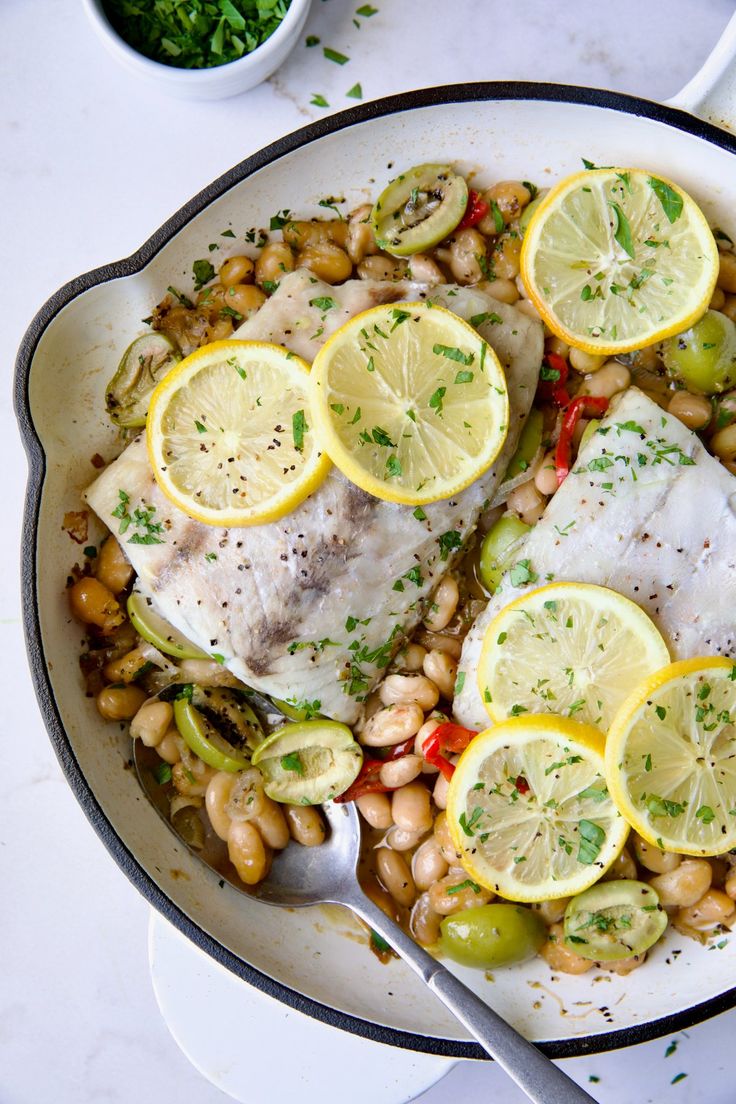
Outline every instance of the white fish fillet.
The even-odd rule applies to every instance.
[[[227,667],[246,684],[275,698],[312,703],[325,714],[351,724],[360,717],[364,695],[419,619],[434,588],[460,553],[440,543],[447,533],[458,546],[472,533],[482,508],[504,474],[535,391],[543,347],[542,325],[517,310],[470,290],[447,286],[431,290],[431,298],[469,317],[485,310],[495,317],[479,327],[507,369],[511,413],[508,439],[493,469],[455,498],[426,506],[426,520],[415,519],[412,508],[380,501],[354,486],[335,468],[315,493],[281,521],[255,527],[225,530],[206,526],[183,515],[160,493],[152,475],[142,437],[127,447],[86,492],[87,501],[106,525],[116,532],[114,513],[122,489],[129,495],[131,512],[140,504],[156,507],[155,519],[164,523],[166,543],[149,545],[122,543],[142,586],[161,615],[208,653],[222,656]],[[351,316],[381,301],[427,297],[426,287],[355,281],[331,288],[302,271],[289,275],[261,310],[238,331],[237,337],[281,342],[310,361],[329,333]],[[338,306],[327,311],[309,305],[309,299],[330,296]]]
[[[573,469],[518,553],[542,583],[549,581],[578,581],[608,586],[636,602],[651,616],[663,635],[673,659],[707,655],[736,656],[736,478],[706,451],[697,436],[636,389],[629,389],[582,450]],[[454,704],[455,717],[466,727],[485,728],[490,723],[477,686],[477,670],[485,629],[498,612],[529,587],[512,586],[508,572],[486,610],[476,619],[464,644],[459,670],[464,673],[463,687]]]

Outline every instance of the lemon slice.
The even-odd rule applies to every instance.
[[[474,880],[510,900],[530,902],[577,895],[598,880],[619,854],[629,830],[610,797],[604,779],[603,737],[597,730],[559,716],[531,716],[511,719],[476,736],[461,757],[449,787],[447,814],[451,835],[465,869]]]
[[[641,836],[664,850],[699,856],[722,854],[736,846],[736,662],[720,657],[704,657],[672,663],[648,679],[624,702],[610,729],[606,747],[606,776],[612,797],[624,817]]]
[[[318,487],[329,469],[329,459],[321,452],[311,425],[307,387],[310,368],[303,360],[279,346],[260,342],[222,341],[202,347],[190,355],[164,378],[152,395],[147,423],[148,453],[155,477],[164,494],[187,515],[214,526],[249,526],[281,518]]]
[[[564,341],[594,354],[616,354],[649,345],[687,328],[705,312],[714,289],[719,267],[716,243],[703,213],[689,195],[672,183],[644,170],[607,168],[573,174],[553,188],[538,207],[524,235],[521,257],[521,276],[530,296],[548,326]]]
[[[375,307],[351,319],[326,342],[315,358],[310,379],[312,406],[320,439],[332,460],[351,481],[377,498],[416,506],[449,497],[466,487],[490,467],[504,443],[508,425],[508,397],[504,373],[494,351],[470,325],[447,310],[424,303],[403,303]]]
[[[606,731],[621,703],[643,679],[669,662],[670,657],[662,637],[648,616],[634,603],[611,589],[590,584],[561,582],[545,586],[516,598],[495,617],[486,630],[478,670],[478,687],[488,713],[496,721],[526,713],[552,713],[568,716]]]

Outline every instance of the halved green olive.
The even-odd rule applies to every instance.
[[[504,476],[504,481],[512,478],[527,470],[539,452],[542,442],[544,418],[542,412],[536,408],[532,408],[523,426],[517,447]]]
[[[371,215],[371,223],[378,246],[395,256],[406,256],[427,250],[451,233],[463,218],[468,203],[468,188],[465,179],[446,165],[422,164],[401,174],[387,186],[374,205]]]
[[[578,448],[579,454],[587,444],[601,424],[601,419],[591,419],[588,423],[581,437]]]
[[[736,324],[726,315],[714,310],[709,310],[691,328],[666,340],[662,346],[662,358],[669,373],[686,384],[689,389],[707,394],[717,393],[727,390],[736,384]]]
[[[180,735],[195,754],[214,769],[234,773],[249,766],[253,750],[263,741],[264,733],[258,717],[238,692],[223,688],[192,686],[181,688],[173,704],[175,722]]]
[[[621,879],[597,884],[572,899],[566,908],[564,920],[564,942],[581,957],[595,961],[614,961],[641,954],[657,942],[667,926],[668,919],[656,893],[651,887],[640,881]]]
[[[265,793],[274,800],[294,804],[319,804],[344,792],[356,778],[362,765],[362,751],[347,726],[330,720],[320,719],[285,725],[261,743],[254,754],[251,762],[263,772]]]
[[[194,659],[211,658],[208,654],[197,647],[153,610],[151,600],[135,589],[129,597],[127,603],[128,616],[139,635],[163,653],[181,659]]]
[[[498,588],[501,578],[510,565],[515,553],[531,528],[513,514],[503,514],[485,536],[481,546],[479,568],[481,582],[491,594]]]
[[[545,941],[546,927],[539,914],[518,905],[496,903],[467,909],[446,918],[441,922],[441,951],[459,964],[482,969],[490,969],[523,961],[534,956]]]
[[[130,428],[145,426],[151,394],[160,381],[176,363],[181,360],[181,355],[172,342],[162,333],[155,332],[141,336],[133,341],[123,355],[117,370],[108,385],[106,392],[106,407],[111,420],[121,427]]]

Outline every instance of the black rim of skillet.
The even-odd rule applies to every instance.
[[[163,892],[121,840],[104,813],[81,770],[68,739],[55,702],[43,651],[36,595],[38,515],[45,472],[45,455],[33,424],[29,396],[29,379],[34,353],[46,328],[69,302],[92,287],[140,271],[175,234],[217,198],[261,168],[318,139],[369,120],[411,110],[455,103],[460,105],[476,101],[511,100],[567,103],[603,108],[653,120],[689,134],[736,154],[736,137],[685,112],[625,94],[565,85],[524,82],[480,82],[431,88],[398,94],[351,108],[305,126],[263,148],[215,180],[181,208],[132,256],[86,273],[63,286],[41,307],[25,334],[17,356],[14,395],[16,414],[28,458],[29,470],[23,531],[26,535],[21,554],[23,618],[30,668],[40,709],[58,760],[83,810],[115,861],[145,898],[200,949],[242,979],[289,1006],[320,1021],[374,1041],[421,1052],[456,1058],[488,1059],[486,1052],[476,1043],[411,1033],[363,1020],[312,1000],[250,966],[196,924]],[[625,1047],[679,1031],[736,1006],[736,987],[690,1008],[645,1023],[574,1039],[544,1041],[539,1048],[553,1058],[575,1057]]]

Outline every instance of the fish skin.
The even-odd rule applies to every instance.
[[[715,654],[736,657],[736,479],[705,449],[697,436],[634,387],[626,392],[599,426],[608,433],[594,433],[577,459],[577,463],[518,552],[518,560],[528,559],[541,584],[550,581],[577,581],[608,586],[636,602],[648,613],[663,635],[673,659]],[[490,722],[477,685],[478,666],[485,629],[501,610],[530,587],[512,587],[507,573],[489,604],[473,624],[464,643],[459,669],[465,676],[461,693],[456,696],[453,709],[456,719],[467,728],[486,728]],[[655,453],[648,443],[659,439],[675,446],[694,464],[681,463],[678,451],[652,465]],[[614,456],[628,456],[630,464],[615,458],[610,467],[595,471],[598,460],[605,464]],[[645,434],[618,427],[629,423],[641,427]],[[600,487],[602,483],[614,482],[610,492]]]
[[[412,507],[380,501],[358,488],[333,467],[321,486],[285,518],[263,526],[221,530],[197,522],[178,510],[159,490],[151,471],[142,435],[104,471],[86,493],[86,499],[104,523],[116,528],[112,516],[122,488],[130,497],[130,512],[141,503],[155,507],[155,520],[164,523],[165,544],[122,545],[138,575],[138,584],[162,616],[208,653],[222,655],[229,670],[249,686],[278,699],[319,702],[319,712],[350,724],[359,719],[366,690],[381,676],[390,657],[418,622],[437,584],[458,559],[459,549],[442,561],[438,539],[444,532],[457,531],[463,542],[470,536],[485,502],[503,476],[534,395],[543,348],[542,326],[520,312],[469,289],[431,288],[431,299],[471,313],[490,307],[504,321],[483,327],[508,371],[511,416],[508,439],[491,470],[455,498],[425,506],[426,521],[414,519]],[[237,331],[237,337],[290,344],[295,352],[311,360],[329,333],[334,313],[336,327],[345,321],[345,303],[354,314],[387,296],[420,298],[428,289],[403,282],[393,286],[358,280],[336,287],[313,281],[307,272],[290,274],[260,311]],[[315,339],[313,309],[306,299],[326,295],[339,302],[340,308],[316,313],[326,315],[324,333]],[[356,662],[367,683],[358,695],[344,693],[349,665]],[[288,317],[307,318],[296,338]],[[421,586],[405,577],[419,565]],[[367,622],[347,630],[348,617]],[[283,311],[275,300],[284,295]]]

